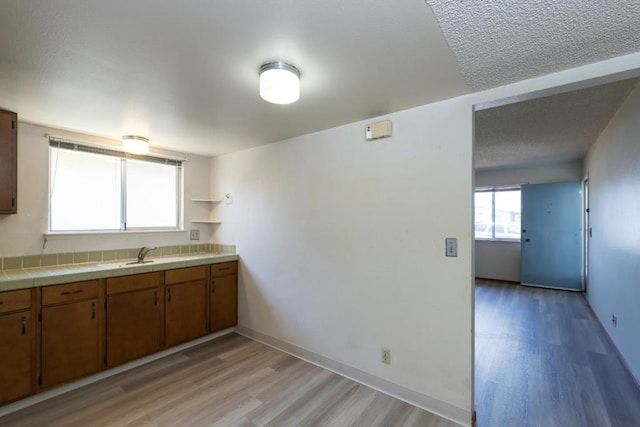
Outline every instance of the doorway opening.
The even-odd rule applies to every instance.
[[[628,372],[622,363],[612,361],[608,369],[615,369],[608,376],[624,383],[609,385],[603,380],[595,379],[588,384],[581,384],[582,379],[575,375],[575,366],[585,367],[594,378],[599,375],[591,363],[589,346],[596,343],[608,357],[617,353],[588,307],[582,294],[553,290],[521,287],[521,254],[519,245],[493,245],[477,240],[474,246],[475,273],[486,270],[477,265],[494,253],[495,276],[491,277],[476,277],[474,307],[474,402],[479,426],[533,424],[545,419],[549,425],[585,425],[585,420],[596,420],[604,414],[609,418],[601,418],[604,424],[618,411],[636,411],[632,407],[638,401],[609,402],[607,387],[627,387],[631,396],[637,396]],[[556,93],[531,93],[518,100],[509,99],[478,106],[474,112],[474,156],[475,188],[541,184],[572,181],[578,185],[580,193],[577,210],[579,243],[578,266],[580,285],[585,291],[589,291],[589,240],[592,233],[589,215],[589,178],[584,174],[583,160],[586,153],[638,82],[636,75],[630,80],[628,75],[608,76],[605,83],[593,81],[576,83],[579,87],[557,88]],[[603,398],[588,407],[575,404],[561,396],[572,396],[571,390],[563,388],[567,383],[578,389],[596,386],[597,394]],[[570,134],[572,129],[578,132],[593,132],[578,154],[567,147],[553,154],[554,145],[575,140]],[[580,105],[595,105],[600,109],[597,115],[580,109]]]

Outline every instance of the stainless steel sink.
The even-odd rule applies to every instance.
[[[193,258],[185,254],[179,256],[169,257],[165,257],[148,260],[144,260],[143,262],[134,261],[128,262],[122,261],[102,264],[98,264],[99,267],[107,269],[128,268],[135,268],[135,266],[140,266],[149,263],[155,263],[156,265],[160,265],[170,263],[174,263],[187,261]]]
[[[130,262],[123,265],[136,265],[149,263],[153,263],[155,261],[153,260],[147,260],[143,261],[138,261]]]

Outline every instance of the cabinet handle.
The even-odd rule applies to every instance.
[[[26,335],[26,323],[27,321],[26,316],[22,316],[21,321],[22,319],[22,335]]]
[[[0,300],[0,305],[3,305],[3,300]]]
[[[154,291],[154,305],[156,305],[157,307],[158,302],[158,298],[157,291]]]
[[[168,296],[168,302],[171,302],[171,289],[169,289],[167,290]]]
[[[215,293],[215,280],[213,279],[212,278],[211,283],[212,293]]]
[[[96,313],[96,304],[94,303],[92,303],[92,319],[95,319]]]
[[[77,290],[72,293],[74,294],[79,294],[83,292],[83,290],[81,289],[79,290]]]

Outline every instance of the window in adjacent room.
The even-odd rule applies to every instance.
[[[503,240],[520,240],[520,226],[521,210],[520,189],[511,189],[499,189],[477,190],[475,194],[475,239]]]
[[[142,156],[50,138],[50,191],[49,228],[51,232],[90,231],[160,230],[176,230],[181,228],[181,197],[182,161],[151,156]]]

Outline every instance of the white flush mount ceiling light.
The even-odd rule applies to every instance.
[[[122,136],[123,150],[133,154],[147,154],[149,150],[149,139],[139,136],[131,135]]]
[[[288,104],[298,101],[300,94],[300,71],[295,67],[289,64],[279,61],[275,61],[264,64],[260,68],[260,96],[265,100],[271,103],[278,104]]]

